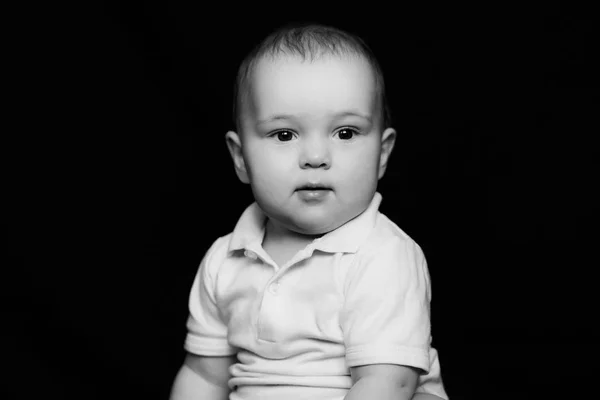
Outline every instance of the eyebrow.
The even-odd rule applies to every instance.
[[[257,123],[259,125],[281,120],[292,120],[296,119],[296,116],[292,114],[277,114],[266,118],[258,120]],[[344,112],[339,112],[332,115],[336,119],[350,116],[357,117],[367,120],[370,123],[372,123],[372,119],[370,115],[363,114],[357,111],[342,111]]]

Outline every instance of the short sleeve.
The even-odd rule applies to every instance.
[[[420,375],[416,391],[416,393],[426,393],[435,395],[443,399],[448,399],[442,379],[440,369],[440,364],[438,354],[436,349],[432,347],[429,352],[430,362],[430,371],[426,374]]]
[[[410,239],[394,236],[362,256],[358,255],[356,261],[348,271],[344,288],[345,302],[340,318],[346,349],[346,360],[349,367],[372,364],[386,363],[410,366],[421,369],[426,375],[430,369],[430,282],[425,258],[419,246]]]
[[[221,239],[213,244],[202,260],[192,286],[189,298],[189,316],[187,322],[188,332],[185,341],[184,347],[188,352],[199,355],[214,356],[224,356],[236,354],[236,349],[229,345],[227,338],[227,325],[222,321],[215,296],[215,275],[222,260],[223,256],[219,257],[220,253],[224,253],[226,249]]]

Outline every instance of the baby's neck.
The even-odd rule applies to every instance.
[[[269,219],[266,224],[265,230],[265,234],[262,245],[267,254],[281,267],[286,263],[299,251],[305,248],[311,242],[319,236],[315,235],[305,235],[290,230],[276,223]]]

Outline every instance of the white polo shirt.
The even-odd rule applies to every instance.
[[[378,210],[382,197],[377,192],[367,210],[341,227],[312,242],[284,265],[278,266],[262,248],[266,218],[255,202],[246,209],[232,233],[215,241],[202,260],[190,294],[188,327],[185,348],[189,353],[211,356],[237,355],[239,361],[231,367],[230,400],[259,400],[280,399],[342,400],[352,385],[349,367],[381,363],[400,364],[422,369],[417,392],[428,392],[447,399],[441,378],[437,351],[430,346],[430,305],[431,295],[429,274],[422,250],[410,237]]]

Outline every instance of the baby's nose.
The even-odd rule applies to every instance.
[[[300,167],[304,169],[309,168],[323,168],[328,169],[331,165],[331,160],[330,153],[327,144],[318,142],[320,143],[311,143],[304,148],[302,155],[300,158]]]

